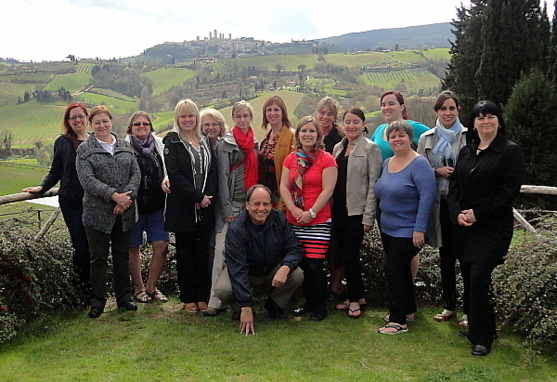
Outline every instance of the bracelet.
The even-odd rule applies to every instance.
[[[312,218],[313,219],[317,217],[315,216],[317,216],[315,212],[310,208],[308,211],[309,211]]]

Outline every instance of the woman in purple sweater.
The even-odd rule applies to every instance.
[[[375,186],[375,192],[379,202],[380,217],[379,222],[384,249],[387,255],[385,269],[388,286],[389,313],[388,324],[379,329],[379,333],[391,335],[408,332],[406,315],[416,312],[414,288],[411,270],[411,261],[424,245],[436,192],[436,184],[433,171],[428,161],[411,148],[413,134],[411,125],[405,121],[394,121],[387,127],[386,135],[394,156],[384,161],[382,173]]]

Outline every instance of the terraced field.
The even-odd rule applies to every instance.
[[[404,84],[407,91],[417,92],[421,89],[425,91],[427,89],[437,89],[440,85],[440,79],[424,69],[419,68],[417,69],[412,69],[395,71],[381,72],[368,72],[363,74],[359,77],[362,82],[371,85],[375,85],[387,89],[394,89],[400,84]]]
[[[149,79],[153,82],[154,86],[154,94],[157,95],[167,90],[173,86],[182,86],[184,82],[194,77],[196,72],[192,70],[184,68],[164,68],[140,74]]]
[[[53,91],[63,88],[72,93],[74,93],[84,89],[89,82],[91,77],[89,73],[82,72],[78,73],[65,74],[57,75],[56,78],[45,87],[44,90],[49,90]]]
[[[122,114],[137,110],[137,106],[135,100],[124,99],[116,98],[100,94],[96,94],[85,92],[75,97],[75,100],[78,101],[93,105],[104,105],[111,110],[111,112],[118,114]]]
[[[26,103],[18,105],[8,105],[0,107],[0,135],[4,131],[10,131],[12,135],[12,147],[34,147],[34,142],[41,141],[47,144],[53,141],[56,136],[61,132],[61,127],[60,118],[63,113],[65,105],[61,103],[55,104],[43,104],[33,100]]]

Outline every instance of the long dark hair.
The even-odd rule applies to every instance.
[[[474,125],[475,119],[480,115],[484,115],[490,114],[495,116],[498,118],[499,126],[498,134],[505,134],[505,125],[501,109],[494,102],[487,100],[482,100],[477,103],[473,108],[470,117],[468,126],[470,127],[467,131],[467,144],[479,144],[480,140],[478,133]]]

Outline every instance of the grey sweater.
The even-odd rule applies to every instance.
[[[113,155],[103,149],[93,133],[89,139],[81,144],[77,151],[76,166],[79,179],[84,190],[83,207],[83,223],[85,227],[107,233],[112,231],[117,216],[113,212],[116,203],[110,198],[114,192],[120,193],[132,190],[131,199],[136,200],[140,179],[140,170],[135,157],[133,149],[129,143],[113,134],[116,142]],[[135,208],[129,208],[122,215],[122,227],[124,232],[131,229],[136,219]]]

